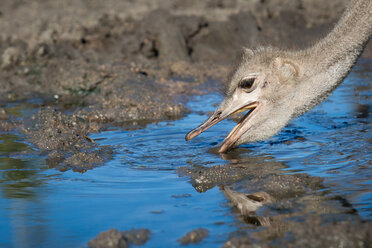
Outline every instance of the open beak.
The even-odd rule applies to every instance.
[[[225,152],[232,147],[241,136],[246,130],[246,128],[242,129],[243,125],[247,122],[248,117],[254,112],[255,108],[257,108],[258,104],[257,102],[253,102],[243,106],[236,109],[230,109],[232,110],[227,109],[221,111],[219,107],[208,119],[199,126],[188,133],[185,137],[186,141],[190,140],[206,130],[212,126],[232,115],[241,113],[250,110],[238,123],[228,135],[225,139],[219,151],[221,153]]]

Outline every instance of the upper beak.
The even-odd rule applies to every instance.
[[[212,126],[216,124],[229,116],[225,114],[223,115],[222,116],[222,111],[216,110],[209,118],[196,128],[187,133],[185,137],[185,140],[188,141],[192,139]]]
[[[226,108],[220,107],[224,105],[223,104],[204,122],[201,125],[194,129],[189,132],[185,137],[186,141],[190,140],[206,130],[212,126],[216,124],[230,116],[234,114],[237,114],[243,112],[247,110],[253,109],[257,107],[257,102],[252,102],[252,103],[237,107],[228,107]],[[225,141],[229,139],[231,135],[237,127],[241,124],[242,120],[246,118],[249,114],[249,112],[238,124],[230,133],[226,138]],[[222,151],[220,149],[220,152],[224,152],[226,150]],[[228,105],[232,106],[232,103]],[[233,145],[232,143],[231,146]]]

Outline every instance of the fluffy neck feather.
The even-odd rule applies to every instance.
[[[323,39],[313,46],[299,53],[298,59],[303,67],[303,79],[299,84],[294,96],[295,100],[298,104],[295,108],[295,115],[301,114],[309,110],[325,98],[339,85],[349,72],[362,52],[372,33],[372,0],[352,0],[341,18],[332,31]]]

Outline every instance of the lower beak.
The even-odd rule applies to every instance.
[[[190,140],[206,130],[212,126],[216,124],[230,116],[234,114],[237,114],[257,107],[257,102],[254,102],[237,109],[236,110],[223,112],[218,110],[203,123],[199,126],[188,133],[185,137],[186,141]],[[246,117],[250,114],[248,113],[237,125],[230,133],[225,140],[225,141],[230,138],[230,137],[234,132],[241,124],[242,120],[247,118]]]
[[[246,125],[248,120],[251,119],[247,117],[251,117],[253,116],[252,112],[256,109],[252,109],[251,111],[244,115],[244,116],[230,132],[226,138],[224,140],[218,152],[220,153],[224,153],[234,146],[237,141],[248,129],[250,125]],[[257,103],[256,105],[254,108],[257,108]]]

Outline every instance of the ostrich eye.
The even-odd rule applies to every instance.
[[[250,90],[252,87],[254,83],[255,79],[256,78],[245,78],[241,80],[239,84],[239,88],[240,87],[246,90]]]

